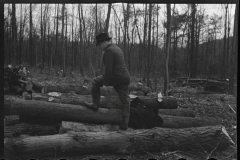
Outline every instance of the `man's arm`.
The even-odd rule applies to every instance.
[[[104,85],[108,86],[109,84],[110,79],[112,76],[113,60],[113,52],[105,52],[104,55],[105,53],[104,57],[105,69],[104,80],[105,78]]]
[[[101,55],[101,60],[99,73],[100,75],[104,73],[103,62],[103,56],[104,52],[102,52]]]

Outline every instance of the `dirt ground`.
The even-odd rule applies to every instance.
[[[191,108],[194,112],[197,117],[214,117],[221,118],[222,124],[226,128],[227,132],[232,139],[235,145],[230,147],[227,150],[220,152],[211,151],[210,153],[203,150],[192,151],[186,152],[176,151],[174,152],[164,151],[156,153],[151,153],[147,152],[142,154],[127,154],[123,155],[105,154],[90,155],[72,156],[59,156],[53,153],[53,155],[46,158],[31,157],[31,158],[50,160],[64,159],[71,160],[79,159],[86,160],[90,159],[105,160],[121,159],[134,160],[138,159],[139,160],[153,159],[162,160],[177,160],[183,158],[190,160],[201,160],[211,158],[215,158],[219,160],[233,160],[237,159],[237,102],[236,95],[234,96],[227,94],[207,94],[203,92],[201,88],[181,87],[176,85],[172,85],[172,89],[178,92],[173,92],[172,96],[178,99],[179,107],[187,108]],[[39,69],[34,71],[32,68],[31,73],[32,73],[30,77],[34,80],[36,80],[44,85],[44,84],[48,83],[53,84],[62,84],[66,83],[70,84],[87,85],[91,84],[91,78],[82,77],[76,73],[69,75],[65,77],[56,76],[55,72],[45,71],[43,75],[39,73]],[[19,157],[5,157],[8,159],[19,159]],[[163,86],[158,86],[159,89]]]

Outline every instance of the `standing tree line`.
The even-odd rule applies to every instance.
[[[148,87],[152,78],[166,77],[165,82],[169,82],[169,77],[172,78],[180,76],[199,77],[210,77],[231,78],[231,84],[237,72],[237,49],[238,21],[238,5],[236,5],[235,15],[231,15],[230,10],[231,4],[222,4],[223,15],[214,14],[209,16],[202,4],[187,4],[181,5],[179,10],[179,4],[170,5],[156,4],[133,4],[129,3],[115,4],[91,4],[87,5],[83,4],[4,4],[4,46],[5,64],[15,64],[13,65],[26,64],[32,66],[38,66],[42,71],[46,68],[54,68],[63,70],[64,74],[69,71],[78,71],[82,76],[86,75],[90,76],[97,75],[102,65],[101,58],[102,54],[95,45],[95,36],[101,32],[108,32],[113,38],[113,42],[123,49],[126,63],[129,70],[132,76],[137,76],[146,77]],[[230,22],[234,17],[234,23]]]

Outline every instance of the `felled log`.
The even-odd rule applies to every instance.
[[[19,120],[19,115],[8,115],[10,116],[5,116],[4,121],[4,126],[10,126],[20,123]]]
[[[72,122],[66,121],[62,121],[61,124],[59,131],[60,134],[63,134],[69,132],[100,132],[113,131],[117,131],[119,130],[119,126],[117,125],[108,124],[100,125],[85,123]],[[129,131],[134,129],[128,128],[128,132]]]
[[[14,115],[31,116],[35,116],[40,117],[43,119],[50,119],[59,120],[74,121],[92,123],[100,123],[120,124],[121,114],[120,110],[116,109],[108,109],[102,108],[95,112],[83,106],[78,105],[62,104],[53,103],[41,101],[26,100],[18,99],[19,100],[15,100],[11,101],[11,106],[10,103],[4,103],[4,110],[8,110],[9,111],[8,115]]]
[[[7,138],[13,137],[17,137],[23,134],[26,135],[34,136],[47,135],[51,135],[58,134],[59,130],[59,126],[55,125],[41,125],[26,123],[20,123],[18,124],[17,124],[9,126],[4,126],[4,137]]]
[[[51,92],[56,92],[67,93],[73,91],[77,94],[85,95],[89,95],[91,93],[89,88],[86,87],[81,85],[70,85],[72,84],[68,85],[67,84],[65,85],[57,85],[47,84],[46,83],[45,88],[46,93]]]
[[[131,153],[154,152],[160,152],[164,150],[170,151],[174,151],[178,150],[183,151],[196,149],[197,150],[201,149],[209,152],[215,150],[224,150],[234,143],[231,139],[223,126],[213,126],[209,127],[203,127],[183,129],[170,129],[156,128],[145,130],[122,131],[94,132],[79,132],[54,135],[22,137],[11,139],[4,139],[5,143],[4,145],[5,151],[10,151],[14,154],[28,155],[41,156],[48,154],[63,155],[74,154],[79,155],[89,153],[87,154],[102,153]]]
[[[224,93],[228,90],[228,86],[229,86],[227,81],[218,80],[204,79],[198,79],[182,77],[183,78],[178,78],[176,81],[177,84],[181,84],[183,86],[189,85],[193,87],[200,86],[202,86],[205,91],[211,92],[215,92]]]
[[[63,85],[58,85],[46,84],[45,87],[45,93],[52,92],[68,93],[73,91],[74,92],[77,94],[82,95],[90,95],[91,93],[91,84],[90,86],[78,85],[70,85],[72,84],[68,85],[69,84]],[[100,92],[102,96],[113,95],[117,95],[117,94],[113,87],[107,87],[103,86],[105,87],[101,87]]]
[[[158,112],[159,114],[166,115],[176,116],[183,117],[195,117],[195,115],[193,111],[194,110],[188,109],[179,108],[177,109],[159,109]]]
[[[174,116],[164,115],[160,115],[162,118],[164,122],[161,127],[164,128],[184,128],[199,127],[208,126],[221,125],[221,120],[216,118],[200,118],[184,117]]]
[[[37,117],[34,119],[38,119],[48,121],[52,119],[56,121],[68,121],[99,124],[121,124],[121,111],[118,109],[109,109],[101,108],[96,112],[83,106],[78,105],[60,104],[38,101],[23,100],[19,99],[21,100],[12,101],[11,106],[4,105],[4,108],[9,108],[10,114],[20,115],[24,117],[25,116],[30,116]],[[162,127],[169,128],[180,128],[197,127],[209,125],[214,125],[221,124],[221,121],[212,119],[206,119],[183,117],[160,115],[164,122],[163,123]]]
[[[60,85],[46,84],[45,87],[45,93],[50,92],[56,92],[67,93],[71,91],[73,91],[77,94],[83,95],[87,95],[91,94],[91,85],[87,86],[81,85],[74,85],[70,84]],[[142,84],[140,85],[134,84],[130,84],[129,87],[129,91],[139,91],[143,92],[145,96],[149,93],[149,88],[146,86]],[[101,87],[100,92],[102,96],[116,96],[117,94],[114,88],[110,86],[109,87],[103,86],[105,87]]]
[[[92,97],[89,95],[73,95],[67,94],[69,95],[63,94],[58,98],[47,96],[48,95],[38,94],[34,93],[32,98],[35,100],[39,100],[51,102],[55,103],[70,104],[78,105],[82,105],[86,102],[90,102],[92,101]],[[143,102],[146,106],[151,106],[152,108],[163,109],[176,109],[178,106],[177,101],[175,98],[169,97],[163,97],[163,101],[162,102],[158,102],[157,98],[147,97],[142,96],[138,96],[139,100]],[[119,97],[117,96],[101,96],[100,108],[116,109],[121,107],[121,103]],[[29,99],[30,99],[30,97],[26,98]],[[134,99],[132,98],[130,97],[130,99]]]
[[[215,92],[222,93],[226,93],[228,90],[229,84],[225,82],[216,81],[212,80],[207,80],[204,86],[204,90],[206,91]]]
[[[139,91],[143,93],[145,97],[149,92],[151,90],[145,85],[144,84],[139,82],[140,83],[132,83],[129,85],[129,89],[130,93],[132,91]]]

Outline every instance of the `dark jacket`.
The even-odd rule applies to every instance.
[[[125,64],[124,57],[122,50],[117,46],[113,44],[109,44],[104,50],[103,57],[103,63],[105,66],[105,72],[103,76],[104,76],[104,83],[106,86],[110,85],[127,84],[127,86],[130,82],[130,75]]]

